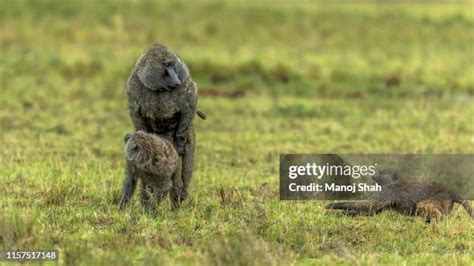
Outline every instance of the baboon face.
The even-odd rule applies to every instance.
[[[377,174],[372,177],[375,183],[380,184],[378,185],[385,186],[394,183],[398,181],[399,177],[398,173],[388,170],[382,170]]]
[[[152,140],[145,132],[139,131],[134,134],[128,134],[124,137],[126,143],[125,146],[125,153],[128,160],[140,164],[148,160],[146,150],[147,145],[151,145]]]
[[[170,91],[178,87],[184,81],[188,74],[183,62],[179,58],[178,56],[166,47],[159,45],[155,45],[146,52],[144,56],[139,60],[143,61],[138,63],[138,76],[142,84],[149,89],[153,91]]]

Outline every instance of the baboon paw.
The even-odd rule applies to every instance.
[[[179,193],[179,202],[181,202],[187,199],[188,195],[188,192],[186,190],[182,189]]]
[[[171,209],[175,211],[179,209],[180,209],[181,205],[182,204],[178,201],[172,201],[171,208]]]
[[[126,206],[126,202],[125,202],[122,200],[120,201],[118,206],[119,210],[124,210]]]

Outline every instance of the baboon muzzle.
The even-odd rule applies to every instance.
[[[169,85],[174,88],[182,84],[177,74],[173,68],[169,67],[167,67],[166,70],[166,72],[170,80]]]

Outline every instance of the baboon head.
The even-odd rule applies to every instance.
[[[153,91],[171,91],[179,86],[189,77],[189,73],[185,65],[175,53],[163,45],[155,44],[140,58],[137,64],[137,74],[140,81],[145,87]]]
[[[149,155],[146,149],[153,146],[153,140],[151,136],[142,131],[138,131],[134,134],[129,134],[131,133],[126,134],[124,138],[125,142],[125,152],[127,160],[131,161],[139,165],[145,164],[149,159]]]
[[[385,169],[383,170],[382,170],[377,174],[372,177],[375,183],[380,184],[378,185],[384,186],[392,184],[398,182],[400,178],[400,174],[397,172],[393,170],[389,170]]]

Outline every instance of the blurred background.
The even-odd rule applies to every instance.
[[[107,132],[115,137],[131,126],[128,120],[124,89],[130,71],[139,55],[156,41],[171,47],[185,60],[199,88],[203,109],[209,113],[211,119],[204,127],[224,131],[239,125],[220,123],[227,109],[219,110],[224,105],[231,108],[227,122],[234,115],[255,120],[257,114],[274,121],[262,130],[278,130],[279,117],[296,127],[305,119],[316,119],[309,128],[317,131],[318,124],[329,123],[321,130],[322,135],[347,129],[357,136],[361,129],[350,130],[353,126],[379,128],[385,138],[401,129],[399,123],[419,125],[412,137],[428,134],[439,136],[440,126],[449,130],[440,137],[448,137],[444,151],[473,151],[472,126],[465,120],[472,110],[474,87],[474,52],[473,3],[469,1],[417,1],[413,3],[394,1],[300,1],[290,4],[285,1],[200,1],[101,1],[99,5],[93,1],[5,1],[0,36],[2,55],[0,63],[3,86],[1,101],[3,129],[10,143],[25,128],[30,133],[50,132],[75,134],[86,131]],[[379,147],[378,151],[402,148],[398,151],[437,151],[434,142],[427,146],[397,144],[400,138],[388,147]],[[307,142],[307,132],[303,126],[300,135],[310,151],[321,150]],[[395,120],[399,116],[399,122],[372,125],[368,120]],[[446,111],[443,121],[435,118],[442,109]],[[351,150],[352,144],[346,143],[338,151]],[[358,151],[371,149],[367,146],[356,145]],[[448,125],[450,118],[461,118],[454,124]],[[461,146],[448,144],[455,139]],[[459,130],[468,134],[456,136]],[[243,104],[233,105],[244,98]],[[322,137],[325,142],[336,143]]]
[[[95,91],[115,95],[123,86],[126,78],[138,55],[153,43],[160,42],[172,48],[184,58],[204,94],[238,96],[248,93],[257,94],[285,94],[326,97],[342,97],[355,98],[370,95],[404,97],[438,96],[450,94],[461,96],[472,95],[474,88],[472,43],[473,39],[473,2],[433,1],[336,1],[297,1],[291,4],[283,1],[198,1],[191,3],[184,1],[103,1],[99,4],[89,1],[2,1],[5,8],[2,20],[2,50],[5,55],[2,64],[10,66],[4,74],[22,75],[23,82],[48,82],[47,87],[53,89],[59,80],[68,80],[69,86],[63,90],[73,91],[75,82],[88,82],[96,86]]]

